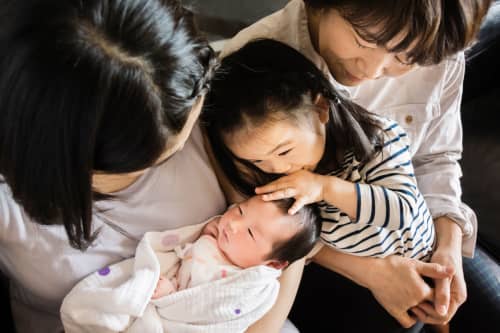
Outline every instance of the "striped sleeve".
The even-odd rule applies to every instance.
[[[418,191],[409,149],[409,140],[405,131],[396,122],[384,120],[384,145],[381,152],[377,154],[375,158],[361,167],[360,173],[363,183],[356,182],[357,200],[357,210],[356,223],[379,226],[391,230],[400,230],[408,227],[419,213],[417,201],[420,195]]]

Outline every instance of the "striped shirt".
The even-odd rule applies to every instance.
[[[361,256],[383,257],[393,254],[424,260],[429,259],[435,238],[435,234],[432,217],[421,194],[418,190],[411,160],[408,137],[405,131],[394,121],[383,118],[379,118],[382,122],[384,145],[381,151],[370,161],[363,164],[356,160],[352,152],[347,152],[340,167],[327,174],[355,183],[357,194],[357,215],[354,220],[336,207],[324,201],[319,203],[323,221],[321,238],[324,243],[346,253]]]

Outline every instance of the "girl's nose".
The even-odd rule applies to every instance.
[[[271,174],[272,173],[286,173],[290,168],[290,164],[284,161],[278,161],[271,161],[269,164]]]

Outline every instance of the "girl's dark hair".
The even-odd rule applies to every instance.
[[[297,233],[290,239],[286,240],[274,245],[271,253],[268,258],[291,264],[295,261],[307,255],[314,247],[320,236],[322,221],[319,209],[314,203],[303,207],[292,216],[301,227]],[[292,205],[294,201],[293,199],[281,199],[273,202],[282,210],[283,214],[287,214],[288,210]]]
[[[71,245],[84,250],[92,238],[92,202],[101,196],[92,191],[92,175],[95,170],[105,173],[125,173],[147,168],[155,162],[164,150],[168,139],[182,129],[193,105],[199,96],[207,90],[216,61],[214,53],[205,40],[199,37],[190,14],[176,0],[5,0],[0,3],[0,51],[0,172],[11,189],[15,199],[36,222],[43,224],[64,224]]]
[[[408,50],[408,59],[410,63],[416,63],[422,65],[436,64],[470,45],[479,29],[482,20],[491,4],[491,0],[381,0],[373,1],[351,0],[304,0],[305,4],[311,8],[321,10],[335,9],[349,22],[360,36],[367,41],[386,48],[387,43],[402,32],[405,32],[404,37],[388,50],[392,52],[400,52]],[[368,28],[375,29],[376,32],[368,31]]]
[[[227,177],[238,191],[245,195],[253,195],[255,186],[264,184],[280,176],[265,174],[250,163],[234,156],[224,143],[223,136],[250,126],[257,127],[273,119],[278,121],[283,118],[300,119],[301,114],[311,114],[315,107],[310,101],[319,94],[326,98],[329,104],[330,118],[326,128],[326,144],[325,153],[316,171],[321,173],[330,171],[342,162],[346,152],[353,151],[358,161],[367,161],[380,149],[381,141],[379,122],[368,111],[340,96],[319,69],[304,56],[292,48],[280,42],[268,39],[262,39],[250,42],[240,49],[224,58],[212,84],[212,89],[207,95],[204,112],[202,116],[214,153]]]

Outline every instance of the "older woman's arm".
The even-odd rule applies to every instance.
[[[422,278],[424,276],[436,279],[448,278],[454,273],[444,266],[434,263],[425,263],[420,261],[399,256],[389,256],[383,259],[368,257],[360,257],[339,252],[329,247],[325,246],[313,257],[313,261],[352,280],[358,284],[369,289],[380,304],[404,327],[410,327],[417,321],[408,314],[408,310],[426,300],[432,301],[434,297],[433,291]]]
[[[247,328],[246,333],[260,333],[264,332],[269,333],[279,333],[288,315],[294,301],[298,288],[304,267],[305,259],[302,259],[295,262],[286,269],[283,272],[280,278],[280,291],[276,302],[268,313],[248,329]]]

